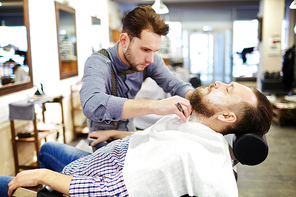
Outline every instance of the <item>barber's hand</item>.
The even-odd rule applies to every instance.
[[[114,132],[117,132],[117,130],[102,130],[98,131],[94,131],[90,133],[89,132],[88,138],[96,138],[96,140],[91,143],[91,146],[94,146],[98,144],[99,143],[106,141],[112,137],[113,137]]]
[[[39,181],[38,177],[42,172],[43,169],[38,169],[34,170],[26,170],[19,173],[16,176],[11,182],[10,181],[8,185],[9,189],[8,192],[8,196],[12,196],[13,193],[17,188],[22,187],[31,187],[39,185]]]
[[[186,122],[188,117],[190,116],[192,109],[189,100],[186,99],[179,96],[174,96],[169,98],[157,101],[154,102],[156,102],[155,104],[158,108],[155,114],[160,115],[175,114],[184,122]],[[178,101],[181,105],[184,112],[184,114],[180,111],[179,110],[175,105]]]

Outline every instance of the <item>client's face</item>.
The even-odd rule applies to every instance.
[[[228,108],[232,105],[236,104],[243,101],[251,104],[252,105],[256,105],[257,101],[256,97],[252,90],[249,88],[240,84],[233,82],[229,84],[225,84],[221,82],[215,82],[215,84],[212,84],[208,87],[198,87],[194,92],[190,100],[191,104],[193,108],[196,112],[205,116],[205,117],[209,117],[213,115],[218,111]]]

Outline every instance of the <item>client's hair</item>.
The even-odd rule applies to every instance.
[[[265,95],[264,95],[258,90],[254,88],[251,89],[254,93],[257,99],[257,106],[252,106],[246,102],[242,102],[238,104],[232,105],[231,108],[236,114],[238,119],[234,126],[231,126],[225,129],[226,134],[227,133],[235,133],[258,132],[262,134],[268,133],[267,132],[269,131],[273,116],[273,109],[271,104]]]

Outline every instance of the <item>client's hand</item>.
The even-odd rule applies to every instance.
[[[90,133],[89,132],[88,138],[95,138],[96,140],[91,143],[91,146],[94,146],[99,143],[102,142],[106,141],[112,137],[113,137],[113,132],[118,130],[101,130],[99,131],[94,131]]]
[[[99,131],[94,131],[90,133],[89,132],[88,138],[95,138],[96,140],[91,143],[91,146],[94,146],[99,143],[102,142],[109,140],[111,138],[113,138],[120,139],[132,134],[134,133],[132,132],[127,131],[111,130],[101,130]]]
[[[31,187],[36,186],[40,184],[39,181],[39,175],[42,170],[43,169],[39,169],[37,170],[29,170],[23,171],[17,174],[17,176],[8,184],[9,188],[8,192],[8,196],[12,196],[12,195],[14,191],[15,190],[20,187]]]
[[[51,170],[45,169],[36,169],[34,170],[26,170],[19,173],[16,176],[8,185],[9,189],[8,192],[8,196],[12,196],[12,195],[14,191],[15,190],[20,187],[31,187],[36,186],[40,184],[46,185],[57,191],[67,195],[69,195],[69,189],[71,181],[73,176],[69,175],[62,174]]]

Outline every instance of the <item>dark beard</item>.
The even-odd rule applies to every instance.
[[[131,43],[128,47],[127,51],[126,52],[125,54],[124,52],[124,57],[129,64],[131,68],[129,68],[138,72],[139,72],[141,71],[137,70],[136,66],[130,62],[134,62],[132,61],[136,58],[132,55],[131,48]]]
[[[214,108],[210,108],[203,100],[205,99],[202,99],[204,96],[201,92],[200,90],[205,87],[200,87],[196,88],[192,95],[190,99],[189,99],[194,111],[208,118],[214,115],[216,110]]]

